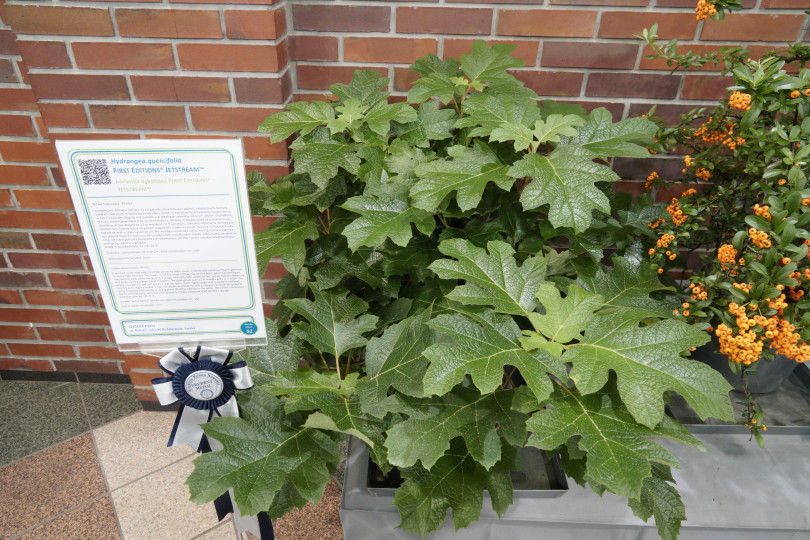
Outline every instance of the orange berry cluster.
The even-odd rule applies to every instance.
[[[750,104],[751,98],[750,94],[742,93],[738,91],[734,91],[729,98],[729,105],[734,108],[738,110],[746,111],[750,109]]]
[[[711,177],[711,173],[705,168],[698,168],[695,173],[696,176],[700,179],[707,182]]]
[[[647,180],[646,178],[645,189],[647,190],[651,189],[653,187],[653,183],[656,179],[660,178],[659,177],[658,173],[654,171],[648,175]]]
[[[756,246],[760,248],[770,248],[772,245],[767,233],[763,231],[759,231],[753,227],[748,229],[749,237]]]
[[[679,205],[679,202],[677,198],[672,198],[671,204],[666,207],[666,211],[670,214],[673,222],[676,226],[681,226],[687,219],[687,215],[684,214]]]
[[[738,137],[733,137],[734,131],[734,124],[725,124],[725,131],[717,130],[709,131],[706,123],[703,123],[698,129],[693,132],[694,137],[700,136],[703,142],[710,144],[714,144],[719,143],[725,145],[733,151],[736,147],[745,143],[745,139]],[[691,167],[691,161],[686,165]]]
[[[802,199],[802,205],[806,206],[810,206],[810,197]]]
[[[711,3],[704,0],[698,0],[695,10],[697,14],[695,19],[699,21],[707,19],[710,16],[714,16],[717,12],[715,6]]]
[[[732,329],[728,327],[725,323],[721,323],[715,332],[719,339],[719,344],[720,352],[736,363],[742,363],[748,365],[758,360],[762,353],[763,345],[762,340],[758,340],[756,332],[752,330],[743,331],[741,328],[738,335],[734,336]]]
[[[742,283],[738,283],[736,282],[731,285],[738,289],[739,289],[746,293],[750,293],[750,291],[752,287],[750,284]]]
[[[730,244],[722,244],[718,250],[717,259],[724,265],[734,265],[736,261],[737,250]]]
[[[659,227],[661,225],[665,223],[665,220],[662,218],[658,218],[657,220],[653,222],[649,222],[648,225],[650,228],[655,229]]]
[[[707,300],[707,292],[706,288],[698,284],[694,284],[690,283],[688,287],[691,292],[691,300]]]
[[[767,205],[760,206],[759,204],[755,204],[753,208],[756,215],[762,217],[766,219],[771,219],[771,215],[769,211],[770,207]]]
[[[666,234],[661,236],[657,242],[657,248],[665,248],[669,247],[670,243],[675,239],[674,235]]]

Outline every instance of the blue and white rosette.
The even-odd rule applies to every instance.
[[[233,355],[232,351],[199,346],[191,352],[179,347],[158,361],[159,367],[171,376],[152,378],[152,385],[161,405],[168,406],[179,403],[180,405],[167,446],[177,446],[188,443],[196,452],[207,452],[221,450],[222,446],[218,441],[206,437],[200,426],[218,416],[240,417],[235,394],[237,390],[249,390],[254,386],[246,362],[229,363]],[[238,532],[250,532],[262,540],[270,540],[274,538],[272,523],[264,511],[257,516],[241,516],[233,500],[232,489],[213,501],[220,521],[232,511]]]

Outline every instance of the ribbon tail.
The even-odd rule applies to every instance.
[[[242,516],[239,512],[237,505],[233,501],[233,493],[230,488],[227,493],[232,502],[234,521],[237,531],[240,535],[245,532],[249,532],[261,540],[274,540],[274,532],[271,520],[266,512],[261,512],[256,516]]]
[[[169,441],[167,446],[178,446],[182,444],[189,444],[195,451],[199,452],[204,434],[200,426],[210,420],[211,411],[205,410],[200,410],[189,407],[182,406],[178,411]]]

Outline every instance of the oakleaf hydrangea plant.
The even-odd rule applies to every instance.
[[[513,46],[478,41],[460,61],[427,56],[411,66],[419,75],[405,102],[389,102],[389,80],[371,71],[357,71],[350,83],[331,86],[336,102],[293,103],[260,125],[276,143],[297,135],[291,146],[295,172],[269,184],[261,174],[250,175],[253,213],[281,216],[256,237],[259,267],[278,257],[289,272],[275,287],[280,299],[267,326],[269,345],[240,353],[253,370],[256,387],[240,401],[242,418],[218,418],[203,427],[225,449],[198,457],[188,483],[195,502],[211,501],[230,487],[243,514],[267,511],[272,518],[320,498],[339,460],[338,442],[350,434],[368,444],[372,460],[385,472],[397,466],[404,481],[394,497],[403,529],[424,535],[441,526],[449,510],[456,529],[479,518],[485,489],[499,515],[513,502],[511,472],[534,464],[521,462],[517,448],[527,445],[561,455],[564,471],[577,482],[627,498],[633,511],[644,520],[654,515],[662,538],[675,538],[685,513],[669,470],[679,462],[653,439],[668,438],[703,449],[702,444],[663,410],[670,394],[677,391],[702,418],[732,419],[728,382],[710,368],[688,358],[687,349],[706,343],[708,333],[673,317],[672,290],[663,284],[631,235],[660,213],[646,197],[635,202],[611,189],[618,177],[606,163],[616,156],[645,157],[657,126],[642,117],[615,122],[607,110],[542,102],[507,71],[522,64],[510,55]]]

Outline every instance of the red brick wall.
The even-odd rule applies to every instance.
[[[355,68],[374,69],[389,77],[394,95],[404,96],[414,75],[406,68],[412,60],[432,52],[444,57],[466,52],[472,39],[517,43],[516,55],[527,63],[514,74],[544,97],[609,108],[617,118],[641,114],[657,103],[659,113],[671,118],[694,105],[707,105],[724,94],[725,80],[710,71],[669,76],[666,66],[643,58],[645,51],[633,35],[658,22],[662,38],[677,37],[695,51],[746,42],[760,48],[808,38],[807,0],[746,0],[747,10],[723,22],[695,22],[693,0],[353,0],[213,0],[69,1],[0,0],[0,368],[129,373],[142,399],[153,399],[148,381],[154,374],[152,357],[120,354],[115,347],[51,142],[71,138],[240,137],[244,144],[249,169],[262,169],[271,179],[287,171],[287,149],[255,134],[257,124],[291,98],[326,99],[330,83],[348,81]],[[625,188],[635,190],[653,167],[663,175],[679,171],[679,163],[659,157],[658,161],[618,160],[614,167],[626,178]],[[264,277],[267,304],[273,303],[272,286],[284,274],[280,263],[273,262]]]

